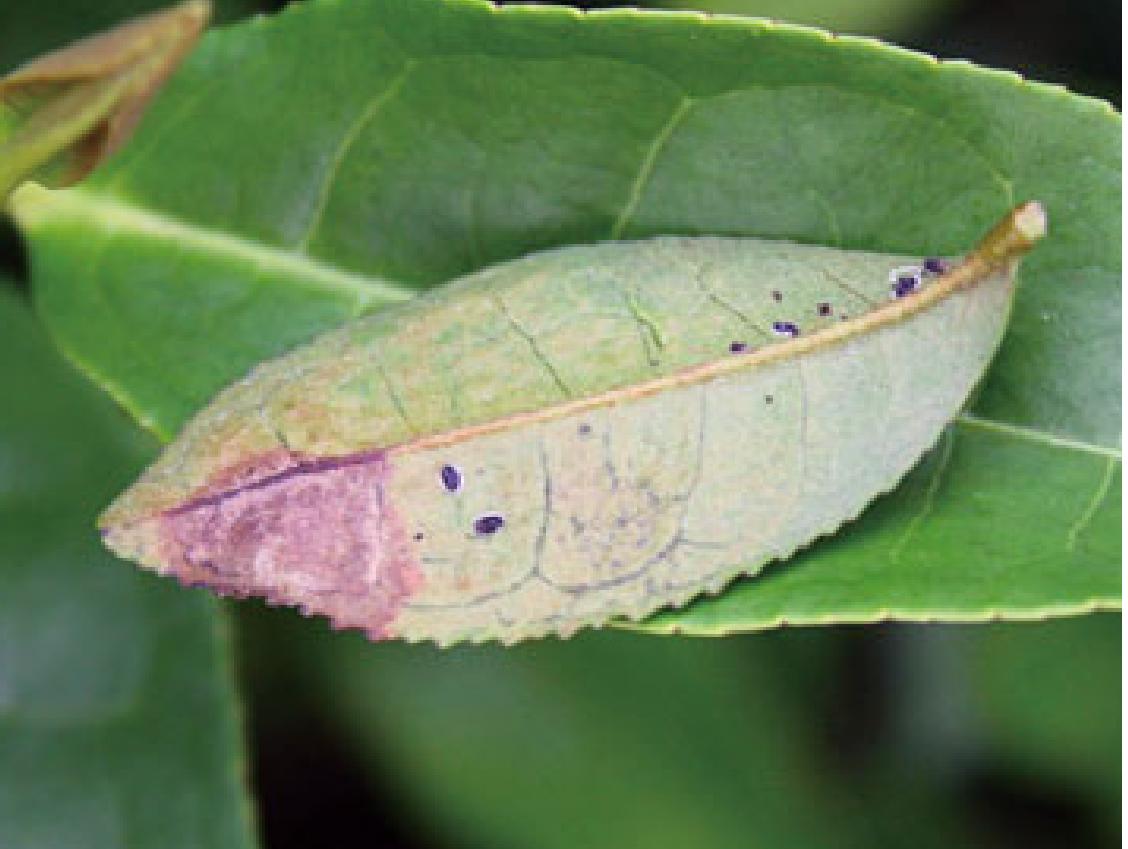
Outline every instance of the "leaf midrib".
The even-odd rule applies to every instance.
[[[78,220],[85,225],[110,231],[123,230],[235,257],[264,269],[280,271],[308,281],[309,287],[347,297],[359,308],[382,303],[406,301],[416,296],[418,291],[383,278],[351,272],[327,263],[300,251],[275,247],[243,237],[205,227],[145,208],[125,203],[86,189],[52,191],[30,182],[15,192],[10,201],[11,212],[25,230],[30,231],[47,222]]]
[[[358,311],[382,304],[406,301],[416,296],[418,291],[381,278],[346,271],[294,250],[274,247],[249,239],[217,231],[161,213],[131,205],[83,188],[52,192],[36,184],[27,184],[17,191],[10,200],[10,209],[22,226],[29,231],[48,221],[78,219],[84,224],[107,229],[126,229],[205,248],[212,247],[265,267],[298,274],[314,288],[349,297]],[[990,430],[1014,438],[1121,461],[1120,449],[1009,422],[964,413],[956,419],[961,425]],[[136,407],[125,398],[118,401],[131,410]],[[99,376],[97,381],[104,386],[106,382]],[[168,434],[158,433],[167,442]]]

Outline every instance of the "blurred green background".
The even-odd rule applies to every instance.
[[[233,607],[250,776],[264,845],[271,847],[353,846],[437,849],[460,847],[945,847],[1112,847],[1120,842],[1120,617],[1108,614],[1039,624],[970,626],[889,625],[789,630],[720,640],[672,639],[604,631],[516,647],[465,647],[441,652],[426,646],[372,645],[353,635],[331,635],[321,623],[248,603]],[[696,7],[715,12],[757,14],[880,37],[943,56],[1005,67],[1120,103],[1119,6],[1108,0],[995,0],[707,0]],[[57,0],[33,5],[0,0],[0,70],[155,4],[141,0]],[[8,229],[0,240],[0,282],[8,299],[26,298],[26,265],[18,237]],[[252,0],[218,0],[218,19],[225,22],[282,5]],[[127,442],[134,429],[104,398],[99,416]],[[54,380],[20,383],[23,392],[56,392]],[[180,592],[138,575],[148,593]],[[0,631],[0,664],[4,652],[20,635]],[[86,524],[76,520],[64,532],[83,536]],[[28,408],[52,412],[54,403],[30,401]],[[8,466],[0,427],[0,476]],[[0,353],[11,364],[20,352],[4,346]]]

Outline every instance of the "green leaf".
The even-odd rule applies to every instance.
[[[1112,524],[1119,480],[1119,118],[1107,105],[1000,73],[898,51],[875,43],[753,21],[619,11],[582,16],[564,9],[493,8],[476,2],[316,2],[208,36],[156,105],[135,143],[79,191],[18,193],[12,208],[30,238],[37,303],[61,346],[145,424],[167,437],[216,390],[258,362],[346,318],[486,264],[554,245],[666,233],[761,236],[911,255],[960,251],[1018,199],[1037,198],[1048,206],[1052,234],[1024,269],[1010,330],[977,402],[927,471],[828,544],[683,614],[686,629],[731,630],[795,621],[866,620],[885,614],[912,617],[1034,616],[1119,603],[1119,529]],[[819,589],[760,604],[759,589],[783,574]],[[990,526],[974,509],[989,483]],[[1040,568],[1030,568],[1032,537],[1042,541]],[[905,601],[927,583],[928,607]],[[979,475],[982,451],[991,452],[991,477]],[[924,563],[913,582],[906,563]]]
[[[741,15],[768,18],[817,27],[833,31],[886,37],[920,30],[954,4],[949,0],[840,0],[658,0],[646,6],[654,8],[699,10],[713,14]]]
[[[242,757],[225,628],[213,600],[199,593],[185,593],[117,563],[102,550],[91,522],[92,511],[152,453],[151,440],[141,439],[109,402],[57,358],[12,287],[0,279],[0,391],[8,402],[0,419],[0,635],[0,845],[10,849],[192,846],[226,849],[253,846],[242,774]]]

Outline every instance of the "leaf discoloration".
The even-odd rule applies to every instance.
[[[155,553],[162,567],[187,585],[209,587],[222,595],[261,596],[270,603],[298,606],[305,612],[328,616],[336,628],[361,628],[373,639],[386,639],[404,601],[421,588],[423,576],[410,550],[405,529],[385,493],[391,466],[383,452],[371,452],[330,459],[305,460],[268,455],[219,476],[229,485],[210,487],[184,503],[141,522],[112,529],[106,537],[111,546]]]
[[[397,309],[353,323],[255,371],[202,412],[160,461],[106,513],[110,546],[151,566],[200,579],[200,563],[225,561],[229,588],[305,606],[375,635],[438,640],[518,639],[600,623],[617,616],[640,617],[665,604],[677,604],[792,552],[857,515],[876,494],[890,490],[956,414],[996,348],[1010,307],[1016,258],[1040,236],[1040,211],[1024,206],[956,268],[890,301],[888,277],[906,258],[844,252],[758,240],[669,238],[550,251],[486,270]],[[732,356],[734,309],[769,328],[782,305],[809,325]],[[283,442],[291,466],[217,495],[210,490],[246,457],[272,457]],[[660,362],[652,362],[638,346],[637,319],[620,294],[629,291],[664,328]],[[859,314],[845,322],[823,309],[829,286]],[[138,524],[162,526],[160,540],[124,539],[115,529]],[[299,565],[283,540],[315,527]],[[604,316],[608,333],[588,346],[592,315]],[[560,402],[553,381],[564,374],[576,396]],[[538,351],[517,335],[501,312],[516,315]],[[382,389],[391,381],[399,388],[398,404]],[[553,305],[562,290],[574,313]],[[450,391],[461,393],[458,405],[441,401]]]

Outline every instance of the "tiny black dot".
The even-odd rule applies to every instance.
[[[740,341],[732,341],[729,346],[729,351],[732,353],[740,353],[746,351],[748,347],[747,343]]]
[[[418,541],[422,541],[424,539],[424,535],[422,532],[418,532],[414,534],[414,540],[418,542]]]
[[[768,404],[772,404],[774,399],[772,395],[766,395],[765,398],[765,403]]]
[[[782,302],[782,293],[776,289],[771,292],[771,296],[775,302]]]
[[[590,424],[586,423],[581,423],[578,427],[578,433],[583,436],[589,435],[592,429]]]
[[[824,317],[832,315],[832,310],[831,305],[827,302],[820,302],[817,307],[817,311],[819,315]]]

